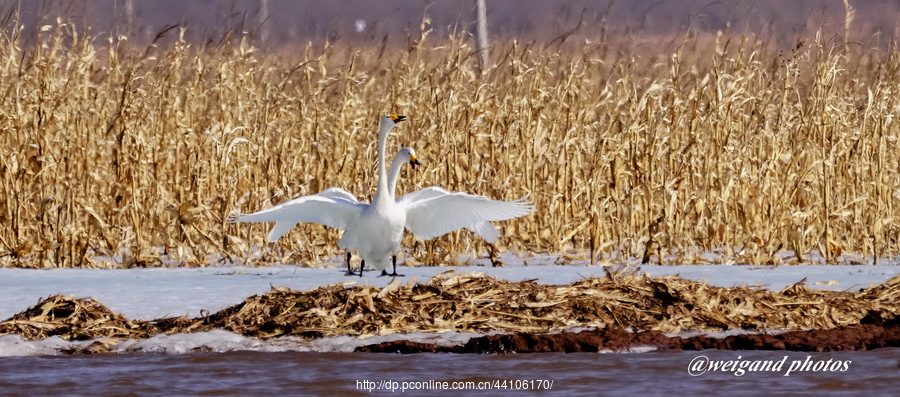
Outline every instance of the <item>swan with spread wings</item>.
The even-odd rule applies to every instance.
[[[396,255],[400,251],[404,228],[419,237],[428,240],[461,228],[467,228],[492,243],[500,234],[489,222],[511,219],[525,215],[533,211],[532,203],[525,198],[510,202],[500,201],[460,192],[449,192],[438,187],[425,188],[395,199],[395,189],[402,165],[408,162],[415,171],[420,164],[412,148],[402,148],[392,161],[389,178],[385,165],[385,148],[388,135],[395,125],[403,120],[405,116],[387,115],[382,118],[379,129],[377,183],[376,191],[371,203],[361,203],[351,193],[339,188],[330,188],[315,195],[303,196],[259,212],[231,217],[230,222],[276,222],[266,239],[271,242],[276,241],[300,222],[316,223],[345,231],[337,245],[348,250],[348,274],[351,274],[349,259],[351,250],[357,250],[361,259],[359,273],[361,277],[366,263],[388,275],[396,276]],[[393,271],[390,275],[385,271],[389,264],[393,264]]]

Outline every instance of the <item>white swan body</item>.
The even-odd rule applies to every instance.
[[[428,240],[462,228],[469,229],[489,242],[497,241],[499,233],[490,222],[510,219],[528,214],[535,208],[526,196],[513,202],[492,200],[486,197],[457,192],[449,192],[438,187],[425,188],[395,199],[396,186],[403,163],[409,162],[415,170],[419,164],[413,148],[402,148],[392,161],[389,174],[385,169],[384,156],[387,135],[396,123],[403,120],[403,116],[388,115],[382,119],[379,132],[378,153],[378,182],[375,194],[370,204],[360,203],[355,196],[340,188],[331,188],[314,195],[300,197],[265,210],[250,214],[231,217],[229,222],[276,222],[266,239],[271,242],[276,241],[299,222],[317,223],[345,231],[338,243],[338,247],[358,251],[362,260],[360,275],[366,262],[382,271],[393,262],[396,276],[396,254],[400,251],[404,228],[421,238]]]
[[[267,242],[274,242],[278,240],[300,222],[315,223],[342,230],[347,229],[356,222],[369,204],[359,202],[355,196],[344,189],[333,187],[313,195],[302,196],[267,209],[250,214],[233,216],[228,220],[232,223],[261,222],[275,222],[275,225],[267,236]],[[393,193],[403,163],[409,161],[415,170],[419,164],[413,153],[411,161],[409,155],[403,156],[403,149],[394,159],[388,173],[390,180],[394,180],[391,191]]]
[[[267,237],[268,242],[275,242],[299,222],[316,223],[338,229],[346,230],[338,243],[338,247],[358,250],[364,264],[367,260],[378,269],[386,269],[390,255],[385,253],[391,250],[399,251],[404,222],[403,215],[393,204],[394,200],[393,194],[388,191],[384,159],[386,141],[390,131],[398,122],[403,121],[404,116],[389,115],[382,117],[379,130],[378,153],[377,188],[371,204],[360,203],[351,193],[339,188],[330,188],[318,194],[300,197],[259,212],[231,217],[229,222],[275,222],[275,225]],[[392,173],[400,173],[400,164],[392,164]]]
[[[377,185],[375,193],[371,203],[363,207],[363,211],[357,218],[355,223],[348,228],[338,242],[338,247],[350,250],[357,250],[362,260],[360,271],[360,276],[366,261],[377,270],[385,270],[391,260],[400,249],[405,221],[405,213],[399,210],[394,204],[394,193],[389,190],[385,166],[385,148],[389,132],[397,122],[402,121],[404,117],[388,115],[382,118],[378,140]],[[400,165],[392,164],[392,173],[399,173]]]

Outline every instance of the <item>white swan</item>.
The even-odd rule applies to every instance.
[[[276,241],[300,222],[315,223],[346,231],[338,243],[339,247],[348,249],[348,275],[350,272],[350,250],[354,249],[358,250],[362,259],[360,270],[360,277],[367,259],[378,268],[382,270],[387,267],[387,258],[391,255],[383,253],[395,247],[398,252],[402,235],[403,219],[398,217],[393,205],[393,192],[388,192],[384,159],[385,146],[390,130],[406,117],[392,114],[382,117],[379,127],[377,185],[375,195],[371,204],[360,203],[352,194],[340,188],[333,187],[314,195],[300,197],[259,212],[229,217],[229,222],[275,222],[275,225],[267,237],[267,241],[272,242]],[[400,173],[400,165],[392,164],[392,173]]]
[[[399,178],[399,168],[395,171],[394,166],[401,167],[403,163],[408,162],[412,165],[414,170],[417,170],[419,163],[414,149],[410,147],[405,147],[399,151],[395,157],[389,172],[388,186],[391,193],[394,194]],[[406,194],[398,200],[409,205],[414,202],[418,202],[451,194],[451,193],[443,189],[436,187],[430,187]],[[482,238],[489,243],[494,243],[500,236],[499,232],[489,221],[484,221],[464,227]],[[527,211],[521,215],[527,214]],[[474,197],[482,197],[480,196],[471,196]]]
[[[488,222],[511,219],[533,212],[532,202],[526,202],[527,196],[513,202],[503,202],[465,193],[452,193],[437,187],[431,187],[407,194],[396,200],[394,193],[402,164],[408,161],[415,170],[419,164],[413,148],[402,148],[392,161],[389,179],[386,174],[384,160],[384,150],[389,130],[404,117],[389,115],[382,119],[378,147],[378,184],[371,204],[359,203],[353,195],[340,188],[331,188],[315,195],[301,197],[257,213],[232,217],[230,222],[277,222],[267,238],[269,242],[275,241],[300,222],[311,222],[346,230],[338,243],[339,247],[348,249],[348,274],[350,274],[350,250],[357,249],[361,258],[360,277],[367,261],[375,268],[384,272],[390,261],[393,265],[393,276],[399,276],[396,272],[396,253],[399,252],[404,227],[423,239],[428,240],[461,228],[467,228],[492,243],[499,237],[499,232]]]
[[[525,215],[533,211],[532,202],[526,201],[528,196],[512,202],[493,200],[486,197],[459,192],[450,192],[438,187],[429,187],[405,195],[396,200],[395,204],[405,216],[406,222],[404,227],[418,237],[429,240],[459,229],[465,228],[475,233],[491,244],[499,238],[500,234],[490,222],[510,219]],[[419,164],[413,148],[405,147],[399,151],[393,160],[388,179],[389,190],[393,197],[399,177],[400,167],[408,161],[416,171]],[[383,275],[399,276],[396,271],[396,255],[392,253],[393,272],[389,274],[383,271]]]

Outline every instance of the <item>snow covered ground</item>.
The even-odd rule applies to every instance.
[[[147,353],[186,354],[199,351],[224,352],[241,351],[276,352],[292,351],[299,352],[335,352],[348,353],[360,346],[398,340],[408,340],[417,342],[450,345],[465,344],[470,338],[484,335],[469,332],[421,333],[383,335],[374,335],[365,337],[343,336],[314,339],[310,340],[291,336],[262,340],[237,334],[223,330],[185,334],[159,335],[143,340],[125,340],[110,346],[110,352],[119,353]],[[36,341],[25,341],[18,335],[0,335],[0,357],[19,356],[57,355],[67,351],[81,351],[98,340],[68,341],[56,336]]]
[[[274,286],[285,286],[300,291],[336,283],[384,286],[391,282],[391,277],[378,277],[378,272],[372,271],[362,277],[345,275],[338,257],[326,268],[302,268],[291,266],[260,268],[229,266],[198,268],[99,269],[64,269],[42,270],[0,268],[0,322],[32,306],[45,297],[57,294],[91,297],[128,318],[145,320],[173,316],[199,316],[203,310],[212,313],[240,302],[249,296],[266,293]],[[695,265],[668,266],[642,265],[639,271],[653,277],[678,274],[683,278],[705,281],[712,285],[726,287],[748,285],[778,290],[807,277],[807,287],[829,290],[855,290],[882,283],[900,274],[900,265],[823,266],[819,265],[768,267],[763,266]],[[141,341],[122,341],[111,350],[122,353],[141,352],[160,352],[180,354],[199,349],[215,351],[253,350],[260,351],[352,351],[356,346],[398,339],[406,339],[437,343],[463,343],[474,335],[463,333],[397,335],[377,336],[363,339],[351,337],[326,338],[310,341],[294,338],[279,338],[263,341],[222,331],[191,334],[164,335]],[[552,257],[532,257],[524,259],[506,255],[502,259],[506,266],[496,268],[488,266],[434,267],[399,267],[398,272],[405,274],[404,281],[426,281],[436,274],[450,270],[460,273],[482,272],[493,277],[514,281],[532,279],[545,284],[567,284],[583,278],[605,276],[604,267],[583,264],[551,265],[557,261]],[[87,347],[92,341],[68,342],[56,337],[34,342],[24,342],[16,335],[0,336],[0,356],[59,354],[63,351]]]
[[[385,286],[391,281],[391,277],[378,277],[378,271],[367,272],[364,277],[345,276],[343,268],[339,266],[328,268],[303,268],[292,266],[253,268],[230,266],[199,268],[93,269],[62,269],[44,270],[0,268],[0,321],[34,305],[42,298],[57,294],[91,297],[113,310],[131,319],[145,320],[175,316],[199,316],[203,310],[212,313],[240,302],[247,297],[268,292],[272,287],[283,286],[302,291],[325,285],[348,282],[366,285]],[[900,274],[900,265],[822,266],[818,265],[767,267],[760,266],[682,265],[675,266],[643,265],[639,270],[653,277],[678,274],[683,278],[707,281],[710,285],[727,287],[746,285],[755,285],[777,291],[806,277],[808,287],[831,290],[856,290],[884,282]],[[399,267],[398,272],[405,275],[404,280],[426,281],[438,273],[451,270],[461,273],[482,272],[493,277],[514,281],[533,279],[545,284],[566,284],[588,277],[604,277],[604,267],[582,265],[534,265],[534,263],[555,263],[552,258],[528,258],[528,267],[522,259],[508,255],[502,260],[508,265],[496,268],[487,266],[435,267]]]

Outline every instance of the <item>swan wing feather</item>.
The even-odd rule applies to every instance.
[[[532,201],[527,201],[528,196],[512,202],[493,200],[486,197],[460,192],[450,192],[438,187],[430,187],[402,196],[396,202],[407,211],[406,222],[406,228],[416,235],[426,240],[431,239],[461,228],[466,228],[486,238],[493,236],[498,238],[499,234],[494,228],[492,233],[481,223],[506,220],[525,215],[533,211]]]
[[[489,222],[482,222],[465,227],[470,231],[483,238],[487,243],[493,243],[499,239],[500,235],[499,231]]]
[[[253,213],[234,216],[229,219],[230,222],[275,222],[276,224],[267,237],[268,241],[276,241],[298,223],[303,222],[320,224],[337,229],[346,229],[353,225],[362,212],[366,205],[358,202],[350,193],[338,188],[331,188],[318,194],[299,197],[273,207]]]

